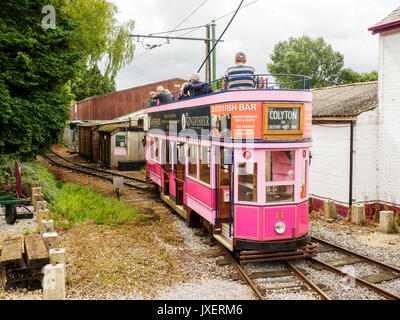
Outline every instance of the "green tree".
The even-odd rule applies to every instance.
[[[69,106],[73,97],[69,87],[69,81],[75,77],[83,66],[80,62],[85,54],[71,47],[79,36],[76,23],[61,12],[57,10],[56,28],[45,30],[42,26],[42,20],[44,16],[40,10],[49,3],[44,0],[8,0],[2,2],[2,9],[0,13],[0,118],[1,127],[0,134],[0,154],[15,154],[22,159],[32,158],[39,152],[57,141],[69,115]]]
[[[373,71],[369,73],[364,73],[360,74],[357,72],[349,68],[344,68],[346,69],[342,69],[341,74],[339,78],[339,84],[348,84],[361,82],[365,82],[374,81],[378,80],[378,73],[377,71]]]
[[[111,2],[106,0],[50,0],[49,2],[62,11],[63,13],[79,23],[78,29],[79,37],[74,43],[74,49],[85,52],[84,61],[90,69],[102,62],[106,62],[105,75],[114,80],[118,71],[133,60],[135,47],[133,39],[130,35],[134,28],[134,21],[130,20],[123,24],[118,24],[115,16],[118,11],[117,6]]]
[[[76,80],[72,82],[71,89],[72,92],[75,96],[75,101],[81,101],[87,98],[98,95],[106,94],[112,92],[116,91],[116,85],[115,80],[110,79],[107,75],[102,75],[96,64],[94,67],[85,69],[81,74]]]
[[[291,74],[304,75],[312,77],[309,85],[313,88],[334,85],[338,83],[344,63],[344,58],[341,53],[332,49],[331,45],[327,44],[322,37],[313,39],[305,35],[299,38],[290,37],[288,40],[279,42],[275,46],[273,52],[270,56],[272,62],[267,64],[269,72],[275,74]],[[297,78],[289,77],[276,77],[276,80],[285,82],[294,81]],[[290,86],[293,87],[302,87],[303,83]]]

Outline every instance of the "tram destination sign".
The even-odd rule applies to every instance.
[[[281,108],[269,107],[268,110],[268,130],[274,130],[272,131],[279,130],[289,131],[291,130],[296,131],[300,130],[300,108],[296,107],[285,108]]]

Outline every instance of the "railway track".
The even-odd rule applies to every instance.
[[[398,279],[400,280],[400,268],[379,261],[329,242],[312,236],[312,240],[317,246],[317,257],[306,259],[312,263],[312,265],[318,269],[322,268],[343,277],[348,277],[352,278],[355,284],[369,289],[389,300],[400,300],[399,292],[391,292],[381,286],[381,284],[387,281]],[[361,264],[369,266],[372,271],[365,274],[357,275],[359,267],[356,265]],[[321,258],[325,253],[335,255],[339,254],[338,258],[330,261],[323,261]],[[350,275],[344,270],[349,268],[350,265],[354,273]]]
[[[94,168],[77,163],[70,160],[52,151],[52,152],[43,153],[42,156],[53,164],[57,166],[61,167],[84,174],[100,178],[109,181],[113,182],[113,177],[124,177],[124,185],[128,186],[128,187],[148,192],[156,191],[157,189],[155,187],[148,184],[143,180],[132,177],[107,170],[100,169]]]
[[[340,286],[336,287],[332,285],[331,280],[323,280],[328,277],[316,277],[317,272],[327,272],[332,276],[336,277],[336,283],[342,284],[353,281],[352,286],[347,287],[349,299],[357,299],[357,290],[373,291],[376,294],[375,299],[383,298],[389,300],[400,300],[399,294],[386,289],[379,285],[379,283],[398,278],[400,282],[400,269],[336,245],[314,237],[313,241],[317,248],[317,257],[304,259],[297,261],[283,261],[280,263],[275,263],[258,264],[257,273],[244,270],[248,265],[242,266],[233,255],[222,244],[216,243],[226,258],[235,269],[242,280],[249,285],[259,300],[267,300],[275,295],[281,295],[290,297],[290,294],[299,294],[304,297],[308,295],[314,299],[330,300],[335,299],[342,294],[337,292],[344,289]],[[345,269],[342,270],[338,267],[346,267],[359,263],[367,263],[375,266],[377,269],[375,273],[369,275],[359,276],[352,274],[348,274]],[[318,254],[335,251],[344,254],[346,257],[326,262],[322,261]],[[281,265],[278,269],[274,268],[271,271],[271,266]],[[357,271],[357,265],[353,266]],[[370,298],[370,293],[366,295]]]
[[[330,300],[329,296],[324,293],[319,287],[309,279],[306,272],[297,267],[289,261],[285,261],[285,269],[279,270],[271,270],[267,269],[263,271],[248,273],[230,252],[221,244],[217,243],[218,246],[224,255],[235,269],[243,281],[248,284],[256,295],[261,300],[268,300],[268,296],[270,292],[278,292],[282,290],[309,292],[317,299]],[[262,288],[261,281],[266,278],[273,278],[279,280],[274,284],[278,285],[276,287]],[[291,283],[288,286],[287,283]]]

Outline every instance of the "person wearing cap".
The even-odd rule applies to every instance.
[[[189,95],[193,97],[197,96],[206,95],[204,94],[212,93],[213,91],[209,84],[205,82],[200,81],[200,77],[198,73],[194,72],[190,75],[190,79],[189,83],[183,90],[184,95]]]
[[[225,79],[223,85],[224,90],[237,90],[254,89],[255,77],[255,70],[253,67],[246,65],[247,61],[246,56],[243,52],[238,52],[235,56],[235,66],[229,67],[225,74]]]

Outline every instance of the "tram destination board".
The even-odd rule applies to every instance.
[[[298,140],[302,139],[304,123],[304,103],[269,102],[265,102],[263,105],[263,139],[266,140]]]
[[[270,107],[268,110],[268,130],[300,130],[300,108],[276,108]]]

